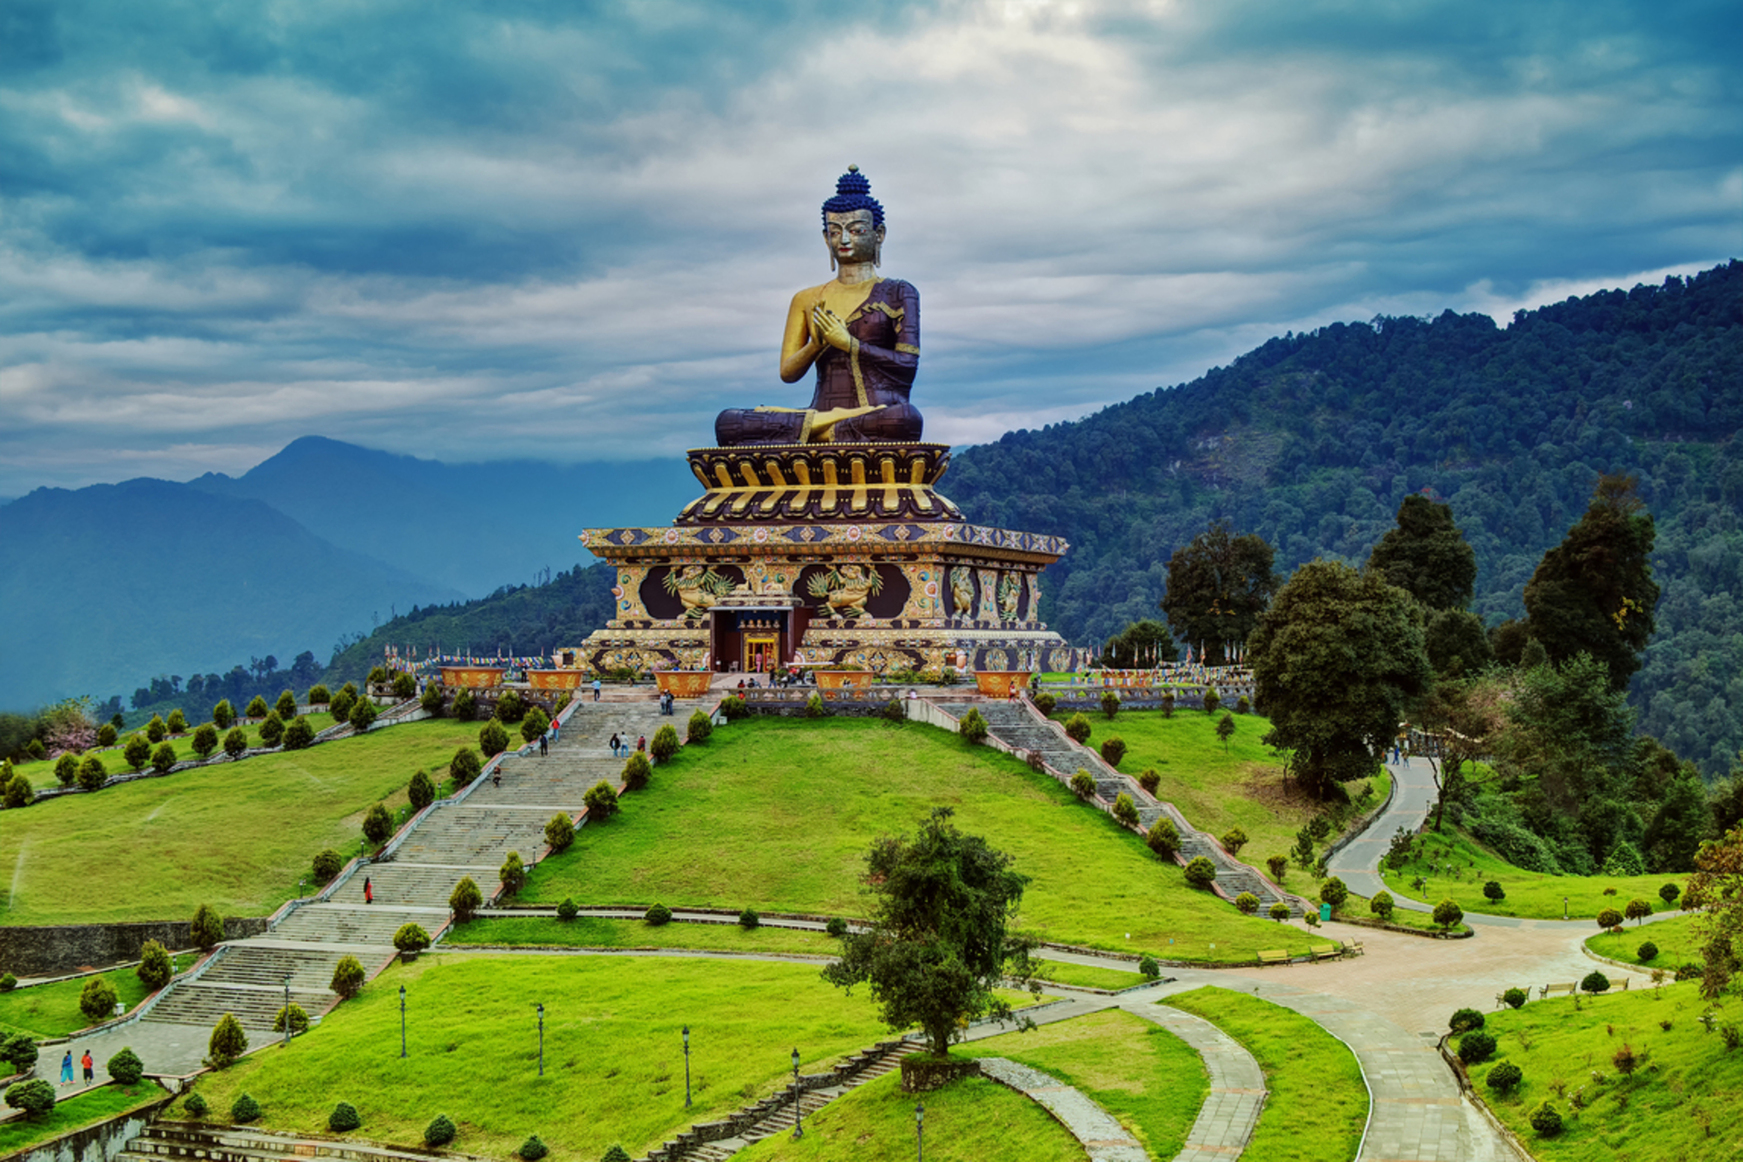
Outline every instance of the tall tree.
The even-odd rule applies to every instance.
[[[1689,881],[1683,900],[1683,908],[1702,910],[1704,914],[1694,927],[1701,938],[1704,967],[1701,994],[1709,1000],[1718,997],[1727,987],[1743,959],[1743,827],[1729,831],[1721,840],[1703,842],[1695,859],[1696,874]]]
[[[1657,797],[1658,806],[1644,832],[1642,844],[1649,872],[1684,873],[1692,870],[1694,858],[1701,844],[1713,831],[1714,814],[1698,771],[1691,762],[1678,762]],[[1676,756],[1666,751],[1672,761]]]
[[[1506,692],[1500,682],[1492,677],[1463,680],[1441,680],[1418,707],[1418,724],[1438,743],[1438,752],[1427,756],[1438,792],[1433,824],[1436,831],[1442,831],[1446,804],[1498,779],[1492,768],[1485,773],[1477,761],[1489,754],[1504,720],[1502,707]]]
[[[1293,751],[1291,767],[1309,790],[1321,797],[1335,797],[1341,783],[1371,775],[1411,703],[1427,692],[1433,678],[1412,598],[1371,570],[1359,572],[1341,563],[1317,559],[1302,566],[1277,593],[1274,603],[1260,618],[1250,643],[1258,706],[1272,721],[1264,742]]]
[[[1178,650],[1166,625],[1156,620],[1144,619],[1128,624],[1121,634],[1106,642],[1099,662],[1100,666],[1125,669],[1151,666],[1158,662],[1172,662],[1178,659]]]
[[[1167,586],[1160,606],[1177,636],[1184,638],[1190,649],[1203,649],[1207,663],[1219,665],[1226,660],[1226,647],[1247,641],[1282,581],[1273,569],[1273,546],[1255,534],[1234,535],[1229,521],[1214,521],[1206,531],[1175,551],[1169,562]]]
[[[1367,565],[1381,573],[1389,583],[1406,591],[1426,609],[1464,609],[1472,599],[1477,571],[1475,552],[1455,523],[1450,506],[1434,502],[1418,492],[1405,496],[1396,515],[1396,527],[1388,531],[1371,552]]]
[[[1011,857],[990,847],[983,838],[962,834],[951,822],[951,808],[935,808],[912,839],[887,836],[876,841],[867,857],[865,882],[876,897],[870,930],[845,937],[841,958],[823,970],[823,978],[844,989],[867,982],[887,1024],[896,1029],[920,1026],[936,1056],[944,1056],[960,1019],[987,1013],[1006,1018],[1011,1009],[996,993],[1008,976],[1026,980],[1030,973],[1029,952],[1033,943],[1010,932],[1028,878],[1013,870]]]
[[[1635,477],[1608,475],[1600,477],[1585,515],[1573,525],[1560,545],[1546,553],[1523,592],[1531,635],[1543,644],[1551,660],[1559,664],[1583,651],[1607,667],[1611,688],[1621,691],[1641,665],[1641,655],[1655,627],[1654,612],[1660,593],[1649,560],[1655,538],[1654,521],[1637,496]]]

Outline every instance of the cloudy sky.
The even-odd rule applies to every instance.
[[[532,455],[565,460],[643,458],[709,442],[714,412],[733,403],[804,403],[810,389],[779,384],[775,355],[788,296],[829,276],[817,209],[848,162],[860,164],[889,213],[884,271],[917,284],[926,310],[919,403],[931,437],[966,444],[1190,379],[1275,334],[1345,318],[1514,308],[1701,268],[1743,253],[1743,13],[1734,0],[1638,2],[987,2],[808,4],[482,2],[11,0],[0,6],[0,497],[39,486],[241,470],[310,432],[448,461]]]

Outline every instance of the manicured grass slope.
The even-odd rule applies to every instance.
[[[210,903],[227,915],[261,915],[294,897],[315,853],[329,846],[348,856],[360,850],[362,814],[378,799],[402,805],[407,782],[418,767],[443,771],[459,745],[476,745],[479,724],[440,719],[412,723],[295,752],[275,754],[109,787],[95,794],[67,796],[6,813],[0,839],[0,887],[9,889],[0,921],[7,924],[91,923],[190,917],[200,903]]]
[[[1450,823],[1443,834],[1430,833],[1426,843],[1419,843],[1418,851],[1424,853],[1400,870],[1381,869],[1391,893],[1435,904],[1450,896],[1464,911],[1526,918],[1561,919],[1566,899],[1568,916],[1589,920],[1608,907],[1621,911],[1631,898],[1645,899],[1656,911],[1667,908],[1657,893],[1665,883],[1686,884],[1686,875],[1662,874],[1631,877],[1552,875],[1526,871],[1504,861]],[[1506,898],[1498,902],[1487,899],[1482,889],[1490,879],[1501,883]],[[1426,891],[1413,890],[1410,885],[1419,875],[1429,880]],[[1455,879],[1446,869],[1449,865],[1460,874]],[[1614,895],[1604,895],[1606,889],[1614,889]]]
[[[0,1125],[0,1152],[11,1153],[61,1136],[81,1127],[102,1121],[163,1097],[164,1092],[155,1082],[143,1081],[139,1086],[125,1088],[112,1083],[60,1102],[48,1116],[40,1120],[19,1118]],[[58,1068],[49,1078],[58,1077]]]
[[[454,927],[443,940],[454,945],[523,945],[592,948],[660,948],[718,950],[741,952],[788,952],[832,956],[839,954],[840,942],[820,932],[762,926],[749,932],[735,924],[721,925],[673,922],[659,927],[638,921],[578,917],[570,922],[546,917],[480,919]]]
[[[1736,1117],[1743,1088],[1743,1051],[1727,1051],[1719,1032],[1707,1033],[1697,1019],[1710,1006],[1700,998],[1696,981],[1661,989],[1581,999],[1578,1011],[1571,997],[1532,1002],[1519,1010],[1489,1014],[1485,1028],[1498,1039],[1495,1058],[1471,1070],[1476,1091],[1542,1162],[1644,1162],[1743,1158],[1743,1122]],[[1520,1066],[1525,1077],[1515,1093],[1500,1099],[1484,1084],[1489,1071],[1503,1059]],[[1545,1139],[1531,1128],[1528,1115],[1547,1097],[1565,1120],[1562,1134]],[[1644,1065],[1627,1078],[1613,1066],[1613,1056],[1624,1043],[1647,1056]],[[1714,1011],[1717,1025],[1743,1025],[1743,1007],[1733,995]],[[1584,1110],[1573,1109],[1572,1099],[1583,1090]]]
[[[1104,1012],[957,1047],[954,1054],[973,1057],[1001,1056],[1040,1069],[1079,1089],[1119,1120],[1145,1147],[1151,1158],[1172,1159],[1179,1151],[1209,1091],[1208,1077],[1198,1053],[1172,1033],[1121,1010]]]
[[[81,977],[68,980],[16,989],[8,993],[0,993],[0,1028],[10,1032],[25,1032],[38,1039],[64,1036],[94,1024],[79,1008],[79,998],[90,977]],[[115,990],[117,999],[130,1010],[149,994],[132,969],[122,969],[101,974]]]
[[[1311,1020],[1270,1002],[1215,987],[1207,987],[1169,997],[1165,1004],[1193,1013],[1217,1025],[1251,1052],[1264,1073],[1269,1093],[1244,1157],[1277,1162],[1333,1162],[1354,1158],[1368,1113],[1368,1098],[1360,1067],[1350,1050]]]
[[[967,747],[952,735],[921,725],[845,719],[803,720],[759,719],[734,724],[656,771],[649,789],[624,796],[622,813],[604,826],[585,826],[568,852],[542,862],[522,899],[551,905],[572,896],[578,904],[705,905],[859,916],[870,910],[859,884],[868,847],[880,835],[910,834],[933,806],[951,806],[957,826],[1013,856],[1018,870],[1032,877],[1019,915],[1019,925],[1045,939],[1137,951],[1183,960],[1239,959],[1282,942],[1305,950],[1305,937],[1241,915],[1213,895],[1188,888],[1178,866],[1159,862],[1139,837],[1079,803],[1060,784],[989,748]]]
[[[1680,964],[1702,962],[1701,941],[1695,930],[1695,915],[1685,915],[1674,919],[1639,925],[1628,922],[1620,936],[1603,930],[1585,940],[1585,945],[1597,954],[1645,969],[1660,968],[1673,974]],[[1659,949],[1658,955],[1649,962],[1642,962],[1637,955],[1638,947],[1649,941]]]
[[[1146,983],[1146,978],[1139,973],[1055,960],[1040,960],[1037,975],[1042,979],[1067,985],[1113,990],[1118,990]]]
[[[693,960],[455,953],[433,956],[391,969],[306,1036],[203,1078],[198,1087],[220,1119],[243,1090],[263,1104],[262,1128],[321,1133],[336,1101],[350,1101],[363,1116],[358,1138],[416,1146],[431,1119],[444,1112],[461,1128],[452,1149],[504,1159],[534,1132],[561,1158],[597,1159],[616,1141],[634,1156],[694,1123],[714,1119],[778,1088],[790,1074],[789,1052],[796,1047],[808,1072],[888,1037],[864,989],[849,996],[820,980],[816,965]],[[685,1071],[680,1026],[690,1026],[694,1109],[685,1111]],[[408,989],[408,1058],[399,1058],[399,986]],[[545,1004],[545,1077],[537,1077],[538,1037],[534,1003]]]
[[[1232,714],[1237,729],[1226,750],[1214,731],[1223,711],[1214,716],[1182,704],[1169,719],[1160,711],[1120,711],[1111,722],[1102,714],[1085,712],[1093,727],[1086,745],[1098,750],[1105,739],[1117,735],[1129,748],[1117,769],[1134,777],[1153,766],[1161,777],[1157,798],[1174,803],[1194,826],[1218,837],[1238,825],[1250,840],[1239,857],[1263,870],[1267,856],[1289,852],[1298,830],[1322,809],[1319,805],[1292,794],[1285,797],[1281,763],[1259,739],[1271,728],[1268,720],[1255,714]],[[1378,802],[1385,800],[1390,775],[1383,771],[1372,780]],[[1348,786],[1352,798],[1362,793],[1362,783]],[[1064,722],[1075,712],[1056,712],[1054,719]],[[1267,792],[1262,800],[1253,794],[1255,786]]]
[[[990,1159],[1021,1159],[1025,1162],[1080,1162],[1086,1155],[1075,1139],[1038,1104],[1010,1089],[988,1079],[970,1078],[921,1096],[925,1110],[924,1156],[930,1162],[986,1162]],[[753,1144],[735,1157],[746,1162],[843,1162],[909,1162],[917,1156],[916,1097],[901,1091],[899,1074],[892,1073],[843,1096],[804,1121],[804,1138],[795,1142],[789,1132],[778,1133]]]
[[[122,735],[115,747],[95,749],[91,752],[100,759],[111,776],[135,773],[124,757],[124,746],[134,733],[144,733],[142,727],[137,731],[130,731]],[[19,765],[18,770],[27,775],[35,789],[42,790],[60,785],[54,775],[55,762],[45,760]],[[175,749],[178,761],[191,761],[199,758],[193,747],[193,729],[164,739]],[[259,722],[239,721],[236,725],[243,729],[252,748],[264,746],[259,731]],[[317,734],[333,725],[333,717],[325,712],[306,715],[311,727]],[[222,756],[222,740],[228,731],[219,730],[220,748],[213,754]],[[149,760],[143,769],[151,770]],[[159,744],[151,744],[154,752]]]

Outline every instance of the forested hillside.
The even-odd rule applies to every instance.
[[[1639,725],[1713,776],[1724,772],[1743,746],[1743,566],[1743,450],[1736,436],[1743,413],[1743,264],[1735,261],[1692,278],[1589,296],[1518,314],[1505,330],[1483,315],[1380,319],[1284,336],[1184,386],[1152,392],[1077,422],[1018,432],[959,454],[944,489],[972,520],[1066,536],[1073,550],[1047,573],[1042,616],[1078,644],[1100,643],[1134,619],[1156,616],[1170,554],[1219,517],[1272,542],[1284,572],[1320,554],[1360,563],[1389,526],[1404,494],[1426,488],[1448,502],[1479,558],[1475,609],[1491,623],[1522,613],[1521,593],[1538,561],[1584,510],[1600,473],[1635,473],[1659,532],[1652,563],[1663,590],[1654,637],[1630,691]]]

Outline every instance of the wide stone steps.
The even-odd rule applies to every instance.
[[[499,867],[510,850],[518,851],[525,861],[536,860],[544,846],[543,831],[549,816],[544,812],[504,807],[474,807],[467,803],[435,809],[394,853],[394,860],[409,863]]]
[[[381,905],[359,906],[320,903],[305,905],[294,912],[267,935],[272,939],[313,943],[363,945],[391,947],[393,934],[405,923],[416,922],[431,932],[444,918],[427,913]]]
[[[375,902],[370,907],[377,908],[401,906],[445,908],[456,885],[469,874],[483,891],[493,890],[497,881],[500,864],[452,867],[417,864],[397,860],[366,867],[335,891],[330,898],[332,903],[364,906],[363,886],[365,877],[369,879]],[[428,930],[431,926],[428,922],[420,921]]]
[[[607,781],[615,788],[620,782],[625,759],[612,759],[609,750],[601,747],[597,756],[553,753],[547,757],[512,757],[504,762],[495,777],[487,777],[465,800],[465,807],[540,807],[551,813],[562,809],[572,815],[578,813],[585,792],[601,781]]]
[[[336,949],[332,951],[307,951],[262,947],[243,942],[230,946],[198,979],[195,985],[215,985],[232,984],[268,987],[281,987],[287,974],[291,977],[293,991],[326,991],[331,981],[333,968],[344,953]]]
[[[251,988],[239,986],[207,985],[203,979],[173,990],[163,997],[151,1010],[150,1018],[155,1022],[211,1027],[226,1013],[234,1015],[243,1026],[252,1031],[269,1031],[284,1000],[283,988]],[[334,999],[330,992],[299,991],[292,988],[291,1000],[313,1016],[322,1012]]]

